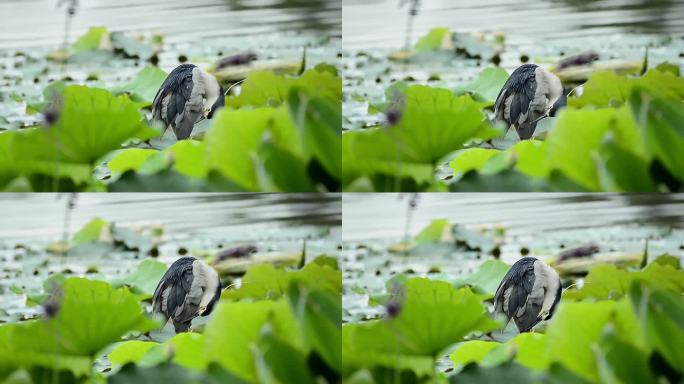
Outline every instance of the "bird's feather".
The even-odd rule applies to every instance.
[[[193,279],[193,263],[196,259],[189,257],[183,257],[174,262],[166,272],[155,290],[153,297],[153,310],[162,313],[166,319],[172,319],[173,323],[188,321],[185,317],[179,318],[178,314],[185,314],[185,298],[191,287]]]
[[[516,324],[521,332],[529,330],[529,314],[536,309],[535,318],[539,311],[539,308],[534,307],[535,303],[529,303],[528,298],[533,290],[535,280],[534,269],[534,263],[536,259],[531,257],[527,257],[520,260],[514,264],[504,277],[495,294],[495,311],[504,314],[507,319],[513,318]]]

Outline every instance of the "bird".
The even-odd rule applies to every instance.
[[[212,311],[221,294],[221,283],[216,271],[204,262],[193,257],[182,257],[174,262],[162,277],[155,290],[152,303],[153,312],[163,314],[167,322],[171,319],[176,333],[185,332],[190,328],[191,322],[196,316],[208,316]]]
[[[195,124],[205,118],[211,119],[216,111],[225,105],[224,90],[214,76],[202,70],[194,64],[181,64],[168,75],[157,92],[152,104],[152,116],[153,120],[163,123],[163,129],[162,134],[170,127],[178,140],[188,139]]]
[[[507,80],[499,93],[495,102],[495,118],[505,123],[508,130],[511,126],[515,128],[521,140],[531,139],[538,121],[545,117],[552,117],[567,104],[567,98],[560,80],[556,75],[535,64],[524,64],[516,69]]]
[[[506,319],[506,325],[512,317],[520,333],[529,331],[541,321],[551,319],[559,303],[562,291],[560,279],[556,271],[545,263],[533,257],[524,257],[513,264],[500,283],[495,294],[494,309],[495,313],[504,315]]]

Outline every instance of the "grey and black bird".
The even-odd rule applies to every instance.
[[[562,291],[560,278],[554,269],[538,259],[531,257],[525,257],[514,263],[502,280],[496,291],[494,306],[495,313],[505,315],[507,324],[512,318],[520,332],[528,332],[541,321],[551,319],[559,303]]]
[[[204,71],[192,64],[182,64],[174,69],[163,82],[152,103],[152,116],[154,120],[163,123],[163,133],[166,129],[171,128],[178,140],[187,139],[190,135],[196,123],[206,118],[211,118],[218,108],[223,107],[225,102],[223,89],[214,76]]]
[[[496,119],[505,123],[508,130],[512,125],[516,130],[521,140],[530,139],[535,131],[538,121],[545,117],[554,116],[563,107],[567,104],[567,97],[564,92],[561,81],[557,76],[541,67],[534,64],[524,64],[516,69],[507,80],[496,99],[495,106],[495,115]]]
[[[221,284],[217,272],[203,261],[190,257],[182,257],[174,262],[165,273],[155,290],[153,297],[153,311],[164,315],[166,321],[171,320],[177,333],[186,331],[190,328],[191,322],[196,316],[206,316],[211,313],[221,294]]]

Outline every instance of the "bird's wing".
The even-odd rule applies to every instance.
[[[525,76],[523,83],[519,84],[514,94],[514,97],[511,103],[510,112],[510,122],[517,127],[529,121],[530,104],[534,98],[537,86],[537,83],[534,76],[534,72],[532,72],[531,76]]]
[[[166,272],[155,290],[153,297],[153,310],[164,314],[167,319],[173,317],[178,309],[183,303],[192,281],[193,265],[194,258],[190,257],[183,257],[175,262]]]
[[[536,65],[525,64],[515,70],[507,80],[498,95],[495,104],[495,114],[497,119],[505,122],[510,125],[519,126],[521,119],[525,121],[527,112],[529,108],[530,102],[534,97],[537,86],[535,76]]]
[[[192,78],[184,83],[180,94],[177,98],[175,121],[172,127],[178,140],[187,139],[190,135],[196,122],[201,118],[203,110],[203,104],[204,86],[202,81],[198,79],[197,73],[200,69],[195,69]]]
[[[501,121],[505,121],[509,124],[508,118],[505,114],[506,101],[510,96],[508,89],[509,84],[508,81],[506,83],[499,93],[495,102],[495,118]]]
[[[198,315],[199,307],[204,291],[205,282],[200,271],[200,261],[196,260],[192,263],[192,268],[190,272],[183,277],[185,277],[182,281],[182,285],[184,293],[184,299],[178,307],[177,307],[173,317],[174,322],[179,323],[183,323],[188,322]]]
[[[156,95],[153,101],[153,119],[164,122],[164,128],[171,126],[178,139],[184,139],[189,137],[194,125],[201,115],[202,111],[202,102],[203,88],[197,74],[199,70],[196,66],[184,64],[174,69],[165,80]]]
[[[534,270],[534,258],[526,258],[520,260],[518,265],[511,268],[505,276],[498,288],[495,295],[495,311],[505,314],[508,319],[513,318],[517,326],[519,321],[519,317],[527,312],[527,303],[528,297],[533,289],[535,279]]]

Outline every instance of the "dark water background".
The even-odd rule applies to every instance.
[[[168,43],[177,43],[191,41],[195,42],[207,37],[245,35],[291,31],[301,32],[312,31],[331,36],[341,36],[341,0],[143,0],[79,0],[76,15],[73,20],[71,36],[72,41],[93,26],[105,26],[111,31],[159,32],[163,34]],[[60,44],[63,37],[65,14],[65,6],[58,7],[58,0],[0,0],[0,48],[21,48]]]
[[[296,226],[335,227],[341,225],[341,203],[339,194],[229,194],[199,193],[195,194],[159,193],[134,194],[130,193],[108,194],[77,194],[68,229],[72,234],[95,216],[124,226],[161,224],[165,233],[172,236],[189,236],[198,231],[225,232],[229,238],[231,233],[256,232],[265,228],[280,228],[283,232],[294,231]],[[0,239],[40,239],[59,238],[64,231],[64,219],[70,194],[0,194]]]
[[[447,218],[453,223],[468,225],[484,225],[499,224],[504,226],[510,235],[532,235],[539,232],[575,228],[587,228],[629,224],[660,224],[682,228],[684,224],[684,194],[636,194],[516,193],[464,193],[450,194],[428,193],[419,195],[409,226],[409,234],[415,234],[435,218]],[[409,194],[384,193],[380,194],[343,194],[343,241],[355,241],[377,239],[400,240],[405,233]]]
[[[413,21],[412,44],[433,27],[444,26],[461,32],[499,31],[505,33],[509,42],[521,44],[540,39],[594,36],[603,41],[611,40],[618,33],[684,34],[684,1],[678,0],[456,0],[421,0],[417,15]],[[410,0],[343,0],[343,18],[344,48],[351,49],[389,47],[398,48],[404,45]]]

